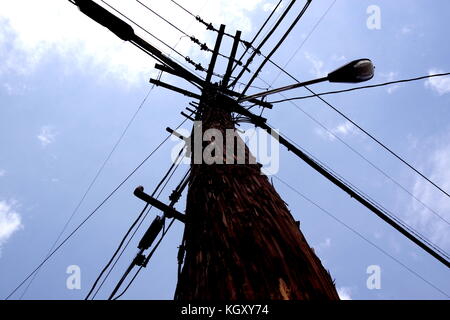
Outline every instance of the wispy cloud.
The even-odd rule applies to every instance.
[[[0,203],[0,256],[1,254],[1,247],[9,240],[12,235],[23,227],[21,221],[21,217],[18,212],[14,211],[13,206],[18,204],[14,201],[8,202],[3,199]]]
[[[441,95],[448,93],[450,93],[450,76],[447,76],[443,77],[436,77],[427,79],[425,83],[425,87],[429,88]],[[444,71],[436,69],[430,69],[428,73],[430,74],[428,75],[434,74],[443,73]]]
[[[315,77],[321,77],[325,75],[325,74],[324,70],[323,72],[324,62],[318,58],[314,55],[308,52],[305,52],[304,55],[307,60],[312,64],[312,68],[310,69],[310,73]]]
[[[318,249],[323,249],[330,248],[332,243],[332,242],[331,238],[327,238],[329,237],[326,238],[316,246],[314,246]]]
[[[268,12],[273,11],[276,6],[276,4],[279,2],[277,1],[271,1],[273,2],[269,2],[263,3],[262,8],[262,9],[264,12]],[[284,6],[282,2],[278,7],[276,11],[277,12],[281,10]]]
[[[351,293],[352,292],[351,288],[347,287],[339,287],[341,288],[337,288],[337,291],[339,296],[341,300],[352,300]]]
[[[43,126],[40,131],[40,132],[37,136],[38,139],[43,147],[45,147],[55,141],[55,137],[56,135],[53,130],[52,127],[48,126]]]
[[[6,170],[2,169],[0,169],[0,177],[4,177],[6,174]]]
[[[387,73],[380,73],[380,77],[382,77],[386,82],[390,82],[398,79],[399,77],[397,76],[399,76],[398,72],[391,71]],[[390,85],[386,87],[386,91],[390,94],[391,94],[398,90],[401,86],[398,84],[393,84],[395,85]]]
[[[413,27],[409,26],[406,25],[402,27],[401,30],[401,34],[406,35],[406,34],[410,34],[412,32],[412,28]]]
[[[317,128],[315,131],[316,134],[325,139],[332,141],[336,140],[336,136],[342,137],[359,134],[358,133],[358,131],[354,129],[356,129],[350,122],[346,121],[337,125],[328,132],[321,128]]]
[[[450,228],[448,224],[440,218],[416,202],[412,201],[409,210],[407,210],[404,217],[407,222],[427,237],[433,242],[446,249],[450,249]],[[433,137],[434,148],[428,152],[429,158],[422,166],[425,173],[429,178],[446,191],[450,191],[450,133],[440,138]],[[429,206],[444,219],[450,221],[450,202],[448,198],[442,194],[432,185],[420,177],[416,177],[413,186],[413,194],[423,202]]]

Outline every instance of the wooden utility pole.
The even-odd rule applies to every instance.
[[[230,159],[223,156],[223,164],[191,164],[191,174],[187,198],[185,231],[181,254],[184,258],[184,264],[180,273],[175,295],[176,300],[296,299],[309,300],[315,299],[334,300],[339,299],[332,279],[308,244],[284,202],[266,176],[261,174],[261,166],[250,161],[253,157],[241,139],[237,135],[233,142],[245,146],[245,164],[230,163]],[[233,102],[219,93],[219,85],[211,85],[203,90],[196,118],[202,123],[202,133],[211,128],[219,130],[225,138],[227,129],[235,130],[235,125],[230,112]],[[211,78],[224,30],[223,25],[220,30],[209,68],[207,79]],[[230,148],[237,153],[237,147],[226,145],[226,139],[222,139],[224,143],[222,150]],[[212,140],[203,143],[201,151],[211,143],[218,143]],[[233,45],[230,61],[234,59],[235,49]],[[230,75],[226,73],[224,77],[225,82],[229,80]],[[226,83],[221,83],[222,89]]]

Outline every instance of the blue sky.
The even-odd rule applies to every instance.
[[[0,296],[5,297],[45,256],[79,200],[150,87],[148,79],[156,76],[153,60],[88,19],[67,1],[50,0],[36,1],[3,1],[0,5],[0,205]],[[446,13],[450,8],[448,1],[386,1],[336,1],[324,19],[296,54],[299,45],[334,1],[313,1],[304,17],[273,58],[296,77],[306,80],[321,76],[350,60],[370,57],[376,65],[376,75],[370,84],[450,70],[448,59],[449,45],[445,40],[450,26]],[[448,191],[450,187],[450,125],[450,81],[449,77],[330,96],[326,99]],[[342,297],[354,299],[443,299],[447,297],[351,232],[274,178],[275,186],[297,219],[307,239],[335,280]],[[83,299],[93,281],[144,204],[131,194],[138,184],[152,190],[171,163],[170,152],[177,142],[171,140],[151,158],[72,239],[46,263],[24,297],[30,299]],[[287,101],[264,113],[271,124],[448,252],[450,248],[450,227]],[[450,283],[447,269],[281,147],[278,176],[450,296]],[[166,136],[165,127],[176,127],[183,119],[180,113],[190,100],[161,88],[155,88],[66,231],[66,235]],[[429,207],[450,220],[450,200],[318,100],[309,98],[296,104],[381,169]],[[172,299],[176,281],[176,255],[183,227],[176,223],[151,261],[124,297],[131,299]],[[242,29],[244,39],[251,39],[268,14],[273,0],[225,1],[201,0],[181,3],[215,25],[226,24],[229,33]],[[194,46],[133,1],[109,1],[186,55],[206,66],[209,56]],[[191,17],[167,1],[145,1],[148,5],[213,47],[215,34],[207,31]],[[104,299],[136,252],[137,236],[97,297]],[[275,87],[290,84],[291,80],[268,64],[260,77]],[[71,265],[81,266],[82,290],[68,290],[66,268]],[[366,287],[367,269],[371,264],[381,267],[381,290],[370,290]],[[373,31],[367,27],[367,7],[377,5],[381,11],[381,28]],[[165,201],[188,167],[184,164],[177,172],[160,198]],[[351,85],[323,83],[313,87],[317,92],[347,88]],[[267,53],[286,28],[285,24],[263,51]],[[188,88],[186,83],[164,74],[163,80]],[[307,95],[307,91],[299,89],[285,96]],[[303,2],[299,1],[289,19],[302,8]],[[227,53],[231,44],[227,39],[221,49]],[[226,60],[219,60],[218,72],[225,68]],[[264,82],[256,80],[254,86],[267,87]],[[184,196],[176,208],[183,211]]]

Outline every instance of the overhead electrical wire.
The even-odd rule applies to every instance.
[[[448,197],[450,198],[450,194],[420,171],[417,169],[406,160],[395,152],[385,144],[358,124],[332,104],[320,96],[317,96],[315,92],[308,87],[306,85],[304,88],[306,89],[319,99],[353,125],[370,138],[380,146],[416,173]],[[282,68],[275,64],[277,66],[287,75],[296,82],[300,83],[300,81],[293,76],[283,68]]]
[[[336,134],[320,121],[298,105],[293,101],[289,101],[292,105],[304,114],[324,130],[332,137],[335,138],[342,143],[349,149],[388,179],[392,181],[396,185],[409,195],[419,203],[425,208],[447,224],[450,225],[450,221],[434,210],[417,197],[403,185],[366,157],[354,148],[348,143]],[[272,86],[263,79],[259,78],[270,87]],[[277,93],[284,97],[286,96],[282,93]]]
[[[115,265],[140,227],[142,223],[145,219],[152,207],[147,203],[144,208],[132,224],[122,239],[113,255],[110,259],[107,264],[102,270],[93,285],[85,300],[87,300],[92,292],[93,292],[98,282],[114,260],[124,244],[131,232],[135,229],[134,233],[131,236],[125,246],[108,273],[95,293],[92,297],[93,300],[108,277],[110,273],[113,269]],[[182,160],[179,163],[178,161],[184,149],[182,149],[170,167],[155,188],[151,195],[153,198],[159,190],[158,198],[163,191],[164,191],[165,187],[170,180],[177,167],[178,167]],[[161,188],[163,184],[165,185]],[[135,228],[136,224],[138,226]]]
[[[249,81],[247,85],[241,93],[242,97],[246,92],[248,90],[250,86],[259,74],[259,73],[268,61],[278,49],[285,40],[290,33],[297,24],[307,10],[311,3],[311,0],[307,0],[306,4],[304,6],[300,12],[280,39],[275,46],[270,52],[264,59],[260,66],[258,68],[254,73],[252,77]]]
[[[163,231],[162,235],[154,247],[150,252],[147,258],[149,260],[157,249],[167,233],[169,231],[176,220],[176,219],[173,218],[170,222],[166,230]],[[138,269],[128,284],[122,292],[116,296],[112,296],[108,299],[110,300],[116,300],[123,296],[127,291],[135,280],[142,269],[144,267],[140,265]]]
[[[66,243],[91,217],[118,191],[148,160],[155,154],[170,137],[172,135],[168,135],[167,137],[163,139],[161,143],[155,147],[152,151],[144,160],[140,162],[138,166],[133,169],[130,174],[127,175],[100,203],[71,233],[45,258],[42,262],[15,287],[5,299],[7,300],[29,279]],[[175,130],[182,126],[188,119],[184,119],[177,127]]]
[[[170,222],[168,227],[164,231],[163,229],[162,235],[158,241],[150,252],[147,256],[144,263],[140,266],[135,274],[127,286],[123,291],[123,292],[116,296],[115,295],[124,281],[125,281],[128,275],[132,270],[135,264],[132,262],[125,272],[112,292],[107,300],[115,300],[122,296],[128,289],[136,278],[139,273],[145,264],[146,266],[152,257],[154,253],[157,249],[167,233],[169,231],[176,219],[172,218],[171,222]],[[188,171],[179,184],[176,188],[177,192],[182,192],[188,183],[189,179],[190,169]],[[174,199],[171,203],[172,205],[176,203],[179,199]],[[166,219],[164,215],[164,219]]]
[[[392,81],[371,85],[361,86],[347,89],[331,91],[327,92],[319,93],[313,95],[294,97],[284,99],[280,100],[271,101],[267,102],[273,104],[289,101],[295,100],[299,100],[328,95],[336,94],[364,89],[381,87],[389,85],[409,82],[432,78],[437,77],[441,77],[450,75],[450,73],[439,73],[437,74],[431,74],[424,76],[417,77],[400,80]]]
[[[291,0],[291,1],[287,7],[283,12],[274,25],[268,33],[259,44],[256,49],[253,50],[253,52],[247,60],[247,61],[233,81],[228,87],[234,87],[237,82],[242,76],[252,62],[254,58],[257,54],[261,52],[261,50],[264,45],[281,23],[284,19],[288,13],[290,11],[296,0]]]
[[[256,33],[255,35],[248,45],[245,45],[246,48],[239,59],[241,62],[244,57],[249,49],[253,47],[253,44],[262,31],[270,20],[282,2],[282,0],[279,0],[279,1],[272,10],[271,12],[259,29]],[[232,73],[237,68],[238,64],[235,64],[232,69]]]
[[[339,91],[341,92],[352,91],[353,90],[362,89],[362,86],[361,88],[357,88],[349,89],[345,91]],[[268,61],[273,62],[271,61],[270,60],[270,54],[269,56],[265,61],[263,64]],[[315,94],[311,97],[316,96],[321,99],[320,96],[322,94],[316,95],[318,94]],[[247,88],[244,90],[248,89],[249,86],[250,88],[251,82],[249,82]],[[330,93],[324,93],[327,94],[332,94]],[[134,280],[134,276],[133,278],[132,282]],[[332,92],[335,93],[339,93],[337,92]],[[369,86],[367,87],[371,87],[373,86]],[[432,243],[427,242],[430,244]],[[137,276],[137,275],[138,274],[134,275]],[[176,1],[171,1],[174,2]],[[262,67],[261,65],[261,67],[260,70]],[[405,80],[404,82],[406,82]],[[308,4],[309,4],[309,3],[308,2]],[[334,3],[333,2],[333,4],[334,4]],[[237,79],[237,78],[236,77],[236,79]],[[253,78],[253,80],[254,80],[254,79]],[[297,80],[296,79],[296,81],[297,81]],[[412,81],[412,80],[411,79],[411,81]],[[376,86],[376,85],[375,84],[375,86]],[[309,90],[309,89],[308,88],[308,90]],[[347,118],[347,120],[348,120],[348,119]],[[350,122],[351,122],[351,121],[350,120]],[[354,124],[354,123],[353,122],[353,124]],[[172,220],[172,222],[173,222],[173,221]],[[169,227],[170,229],[170,226]],[[159,244],[159,243],[158,242],[158,244]],[[153,251],[152,252],[153,254]],[[448,255],[447,256],[448,258]],[[139,274],[139,271],[138,272]],[[127,286],[127,288],[128,288],[128,287]],[[126,290],[126,289],[125,288],[125,290]],[[122,292],[122,294],[123,294],[123,293]]]
[[[201,43],[200,40],[193,36],[186,33],[185,31],[178,27],[167,19],[163,17],[158,13],[145,4],[138,0],[136,0],[138,3],[155,15],[164,21],[186,37],[190,39],[191,41],[200,46],[201,50],[209,52],[213,52],[213,50],[208,47],[206,43]],[[231,58],[219,52],[218,55],[224,58],[229,59]],[[240,63],[240,61],[234,60],[235,62]]]
[[[81,206],[95,183],[107,164],[124,137],[148,98],[155,86],[153,85],[149,90],[128,122],[125,128],[120,136],[107,156],[90,183],[74,209],[60,232],[50,249],[47,255],[51,253],[51,252],[55,247],[75,215],[78,211]],[[19,299],[22,299],[33,282],[39,273],[39,269],[33,276],[23,292],[22,293]]]
[[[307,86],[304,86],[305,89],[312,93],[312,96],[316,97],[337,113],[357,128],[385,150],[404,164],[425,180],[436,188],[445,195],[450,198],[450,194],[420,171],[399,155],[378,139],[373,135],[363,128],[349,117],[341,111],[319,95],[318,95],[311,89]],[[279,65],[271,59],[267,60],[276,67],[282,72],[298,83],[301,82],[296,78],[283,67]],[[266,81],[260,78],[259,78],[270,87],[272,86]],[[410,81],[414,81],[414,79],[410,79]]]
[[[198,15],[193,14],[193,13],[184,7],[176,1],[172,0],[169,0],[181,9],[190,15],[207,28],[207,30],[216,31],[214,32],[219,32],[219,30],[218,29],[214,27],[212,23],[208,23],[206,22]],[[228,33],[224,32],[224,35],[229,37],[234,38],[234,36]],[[208,1],[205,1],[204,7],[205,6]]]
[[[444,250],[429,240],[419,232],[410,226],[376,201],[357,187],[348,181],[332,169],[303,148],[293,140],[277,132],[278,136],[283,138],[299,149],[307,158],[308,162],[314,163],[315,167],[319,167],[331,177],[333,177],[334,182],[327,178],[327,179],[334,183],[338,182],[347,188],[349,190],[343,190],[353,193],[352,197],[358,196],[382,213],[384,215],[388,217],[399,225],[411,235],[418,239],[435,253],[427,251],[429,253],[438,260],[447,266],[450,265],[450,255]],[[368,208],[373,212],[379,216],[379,214]],[[393,224],[392,226],[401,232]],[[391,222],[384,220],[390,224]],[[341,186],[337,185],[338,187],[343,188]],[[303,157],[302,160],[306,161]]]
[[[329,6],[316,23],[299,45],[292,55],[286,62],[284,65],[284,69],[288,65],[297,54],[299,51],[309,39],[314,32],[324,19],[333,7],[336,4],[337,0],[334,0]],[[282,71],[279,71],[279,72],[272,82],[272,86],[273,85],[282,73]],[[271,62],[270,59],[269,62]]]
[[[203,72],[207,71],[205,69],[194,62],[188,57],[184,55],[173,47],[168,44],[143,27],[135,21],[127,16],[117,9],[105,1],[103,0],[99,0],[103,3],[118,14],[126,19],[135,25],[140,29],[165,46],[178,55],[191,65],[195,66],[197,71],[198,70]],[[201,78],[196,72],[189,67],[187,67],[188,70]],[[181,62],[180,61],[173,57],[171,58],[173,59],[181,65],[185,64]],[[132,44],[136,45],[142,50],[147,53],[145,49],[134,43]]]
[[[438,217],[443,221],[448,224],[450,223],[444,217],[428,206],[415,196],[402,185],[364,156],[339,137],[337,136],[322,123],[296,104],[291,102],[294,106],[302,112],[308,117],[334,137],[335,137],[339,140],[351,150],[355,153],[390,180],[393,182],[411,196],[428,210]],[[286,66],[298,52],[307,40],[317,28],[320,23],[332,8],[336,2],[335,0],[330,5],[314,26],[307,36],[294,53],[285,65]],[[261,80],[271,88],[279,76],[284,70],[277,64],[270,59],[268,59],[270,62],[280,69],[280,71],[277,76],[272,82],[272,84],[267,83],[264,79],[258,78]],[[386,84],[419,80],[427,77],[421,77],[419,78],[390,82]],[[448,75],[446,74],[440,74],[435,76]],[[285,99],[282,101],[289,101],[289,99]],[[271,103],[276,103],[274,102],[268,102]],[[284,96],[283,94],[280,95]]]
[[[276,175],[274,175],[274,179],[275,178],[302,198],[314,206],[337,222],[344,227],[375,248],[395,262],[426,283],[438,291],[446,297],[450,298],[450,295],[426,279],[417,272],[412,269],[399,260],[376,244],[370,240],[350,226],[341,220],[335,215],[321,206],[303,193]]]
[[[150,210],[154,207],[150,206],[147,211],[143,218],[141,220],[139,224],[135,229],[132,235],[128,240],[128,241],[124,247],[114,263],[110,269],[97,290],[94,295],[92,299],[94,299],[103,285],[105,281],[106,281],[110,274],[113,270],[123,254],[138,231],[145,220],[150,211]],[[158,199],[162,192],[164,190],[172,176],[174,172],[173,171],[171,175],[170,176],[166,181],[160,192],[158,193],[157,197]],[[186,175],[186,176],[190,173],[189,169]],[[163,234],[165,230],[166,229],[163,229]]]

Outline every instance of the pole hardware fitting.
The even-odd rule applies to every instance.
[[[165,204],[153,197],[149,195],[144,192],[144,188],[143,186],[139,186],[134,190],[134,195],[138,198],[158,209],[164,213],[164,217],[169,218],[173,218],[178,220],[181,222],[185,223],[186,221],[186,216],[178,211],[172,207]]]

